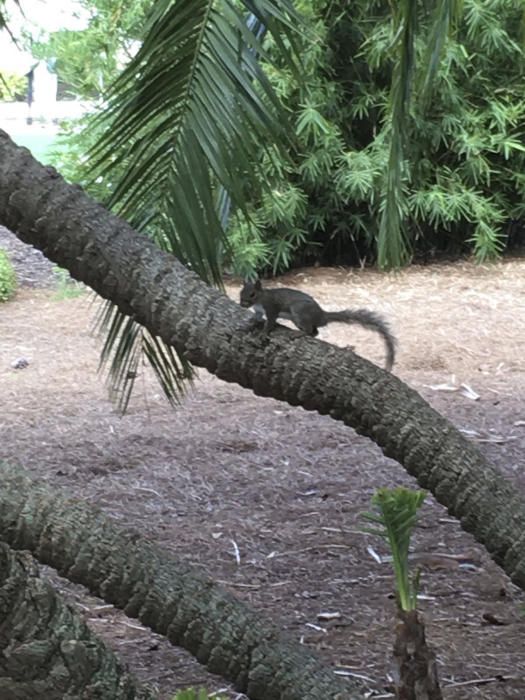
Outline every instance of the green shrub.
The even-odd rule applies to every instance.
[[[385,174],[389,160],[392,125],[389,99],[393,67],[398,59],[393,50],[397,28],[392,19],[392,3],[364,0],[298,0],[293,4],[307,17],[312,33],[304,32],[302,41],[303,85],[284,65],[281,71],[268,67],[268,76],[290,113],[296,139],[289,163],[269,148],[264,149],[266,188],[248,172],[246,186],[251,198],[249,224],[232,219],[230,226],[233,267],[246,274],[251,268],[284,270],[291,265],[315,262],[353,264],[379,260],[380,224],[386,196]],[[402,190],[396,202],[402,220],[407,249],[415,255],[473,253],[479,262],[498,255],[508,243],[509,224],[525,221],[525,100],[525,51],[521,33],[522,8],[516,2],[467,0],[456,32],[447,37],[428,104],[420,99],[421,68],[425,62],[432,16],[426,3],[416,3],[419,25],[415,48],[416,73],[402,169]],[[268,51],[277,49],[269,42]]]
[[[0,101],[24,100],[27,92],[28,82],[27,77],[15,73],[0,71]]]
[[[6,253],[3,249],[0,249],[0,302],[4,302],[10,299],[15,293],[17,285],[16,275],[13,267]]]

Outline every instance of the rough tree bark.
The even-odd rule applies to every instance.
[[[398,680],[396,686],[396,699],[401,700],[443,700],[438,678],[435,655],[426,642],[425,628],[423,620],[417,610],[406,611],[398,607],[398,620],[393,650],[393,655],[398,674]]]
[[[285,640],[275,625],[263,621],[243,603],[188,565],[140,538],[135,532],[119,528],[100,512],[81,502],[66,498],[26,477],[22,471],[0,464],[0,538],[16,549],[28,549],[42,562],[50,565],[70,580],[82,583],[92,591],[165,636],[174,644],[185,648],[212,671],[233,682],[237,688],[254,700],[362,700],[361,686],[338,679],[301,645]],[[108,694],[106,700],[121,698]]]
[[[24,149],[19,148],[0,129],[0,222],[86,284],[173,346],[197,366],[201,366],[225,380],[250,388],[257,394],[271,397],[334,417],[375,441],[386,455],[397,460],[454,515],[461,519],[461,525],[478,539],[518,585],[525,589],[525,501],[511,482],[487,462],[474,445],[403,382],[355,354],[284,328],[267,336],[239,331],[248,314],[218,291],[207,287],[192,273],[122,221],[88,198],[80,188],[68,185],[53,169],[43,167]]]
[[[141,689],[112,653],[90,630],[74,611],[62,601],[49,584],[39,579],[36,564],[27,552],[15,553],[6,544],[0,544],[0,699],[7,700],[151,700],[159,696],[145,688]]]

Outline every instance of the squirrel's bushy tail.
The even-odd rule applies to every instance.
[[[328,322],[335,322],[356,323],[366,328],[377,332],[383,337],[385,344],[387,353],[386,362],[386,370],[391,371],[395,358],[396,341],[386,321],[373,312],[366,309],[358,309],[356,310],[347,310],[332,312],[326,312],[326,317]]]

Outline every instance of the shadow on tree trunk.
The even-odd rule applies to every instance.
[[[340,680],[301,645],[286,639],[276,626],[260,618],[258,614],[187,564],[142,539],[136,532],[119,528],[100,512],[76,500],[66,498],[28,478],[22,470],[0,464],[0,538],[16,549],[29,549],[40,562],[50,565],[69,580],[83,584],[94,593],[169,639],[172,643],[188,650],[211,671],[234,683],[236,688],[255,700],[363,700],[362,686],[354,682]]]
[[[36,564],[27,552],[14,553],[6,544],[0,544],[0,700],[79,700],[83,698],[93,700],[154,700],[158,695],[139,686],[114,655],[89,629],[76,613],[61,599],[49,584],[39,578]]]

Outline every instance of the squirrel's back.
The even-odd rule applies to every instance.
[[[276,287],[272,288],[264,289],[261,291],[264,298],[265,293],[269,293],[270,297],[275,300],[283,306],[291,306],[292,304],[300,302],[311,303],[318,305],[314,298],[310,295],[302,291],[290,288],[280,287]]]

